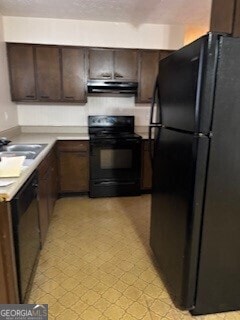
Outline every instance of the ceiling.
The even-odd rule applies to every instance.
[[[0,0],[0,12],[5,16],[40,17],[50,18],[69,19],[120,22],[128,22],[134,24],[152,23],[155,24],[171,24],[192,25],[208,27],[209,23],[211,4],[211,0],[203,0],[199,1],[195,0]]]

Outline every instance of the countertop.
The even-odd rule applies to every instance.
[[[18,178],[0,178],[0,182],[3,182],[5,180],[10,180],[15,181],[11,185],[4,187],[0,187],[0,201],[10,201],[28,178],[38,166],[48,153],[51,149],[57,140],[89,140],[89,135],[85,133],[67,134],[52,134],[46,133],[48,134],[38,133],[23,133],[13,138],[11,144],[46,144],[46,146],[39,154],[35,159],[31,160],[26,160],[24,164],[26,167]]]
[[[21,134],[13,138],[11,144],[46,144],[46,146],[39,154],[35,159],[31,160],[26,160],[24,164],[26,167],[18,178],[7,178],[7,179],[14,181],[11,185],[4,187],[0,187],[0,201],[10,201],[28,178],[38,166],[48,153],[51,149],[57,140],[89,140],[89,135],[86,133],[25,133],[21,133]],[[148,138],[148,132],[140,132],[136,131],[136,133],[140,135],[144,139]],[[2,178],[0,178],[0,182],[3,182],[6,178]]]

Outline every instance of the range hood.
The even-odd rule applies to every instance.
[[[95,94],[120,94],[133,95],[137,93],[138,83],[136,82],[119,81],[103,80],[88,80],[87,85],[88,89],[88,93]]]

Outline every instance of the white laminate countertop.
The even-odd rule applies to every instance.
[[[46,144],[46,146],[39,154],[35,159],[31,160],[26,160],[24,164],[28,166],[21,173],[20,177],[16,178],[6,178],[9,180],[15,181],[11,185],[4,187],[0,187],[0,201],[10,201],[33,172],[38,166],[48,153],[51,149],[57,140],[89,140],[89,136],[88,133],[23,133],[14,137],[12,140],[11,144]],[[145,132],[140,132],[136,131],[143,139],[147,139],[149,135]],[[5,178],[0,178],[0,183],[7,179]]]
[[[21,173],[20,177],[16,178],[0,178],[0,182],[3,182],[7,180],[15,181],[11,185],[4,187],[0,187],[0,201],[10,201],[28,178],[38,166],[45,157],[49,151],[50,151],[54,144],[58,140],[89,140],[89,135],[86,133],[82,133],[70,134],[66,133],[62,134],[53,134],[45,133],[47,134],[39,133],[23,133],[13,138],[11,144],[46,144],[46,146],[39,154],[35,159],[31,160],[26,160],[24,164],[28,166]]]

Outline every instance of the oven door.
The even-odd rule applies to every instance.
[[[132,181],[140,179],[141,151],[141,139],[105,139],[90,142],[90,176],[91,180],[101,180],[108,181],[106,180],[119,181]]]

